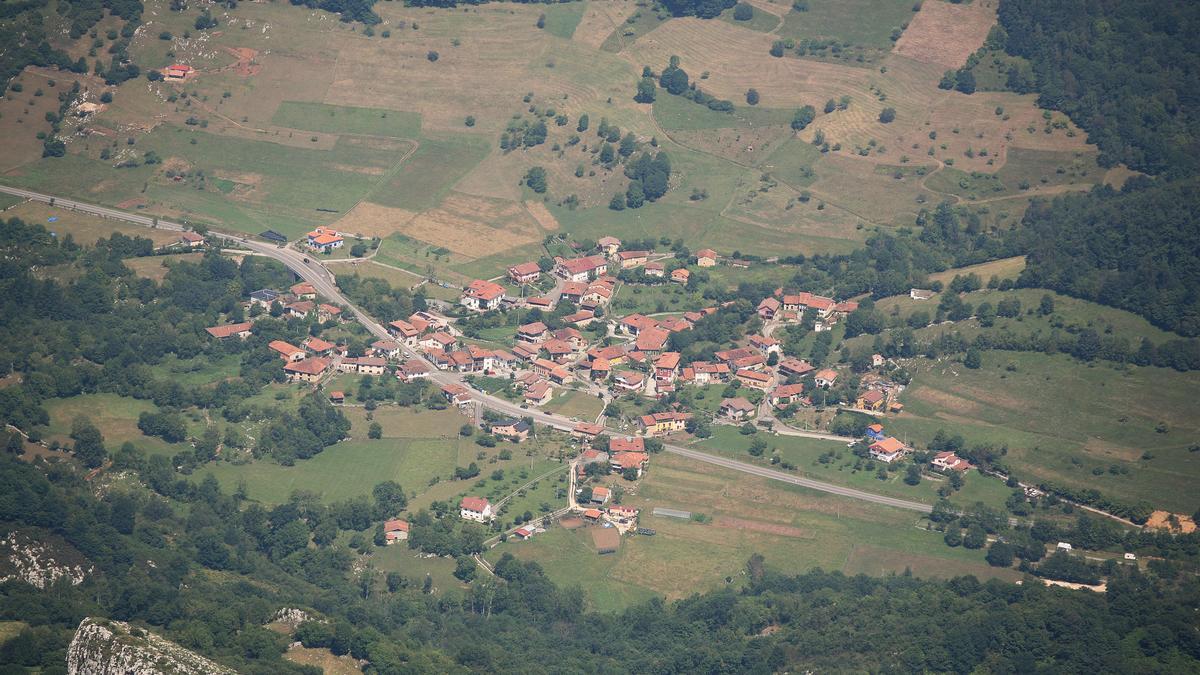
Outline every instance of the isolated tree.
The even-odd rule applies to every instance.
[[[475,126],[476,120],[474,116],[469,115],[465,119],[465,124],[467,127],[471,127]]]
[[[796,111],[791,122],[791,128],[796,131],[800,131],[806,128],[815,118],[815,110],[812,106],[806,105]]]
[[[70,436],[74,443],[73,449],[76,457],[88,467],[93,468],[101,466],[107,457],[107,451],[104,445],[104,439],[98,428],[86,416],[81,416],[74,419]]]
[[[545,193],[547,189],[546,172],[544,168],[539,166],[534,166],[527,171],[523,179],[526,185],[532,189],[536,193],[540,194]]]
[[[539,15],[536,23],[536,27],[540,29],[544,29],[546,22],[546,15],[543,13]]]
[[[589,127],[589,115],[585,113],[580,115],[577,125],[577,132],[581,133],[586,131]]]
[[[464,556],[457,559],[455,571],[453,573],[455,577],[464,582],[468,583],[475,578],[476,572],[476,563],[469,557]]]
[[[904,481],[908,485],[913,486],[918,485],[921,481],[921,471],[919,466],[915,464],[909,464]]]
[[[879,113],[879,121],[886,124],[895,120],[896,116],[896,112],[894,108],[890,107],[886,107]]]
[[[427,59],[431,62],[436,62],[439,57],[438,51],[432,51],[432,50],[427,52]]]
[[[663,71],[660,77],[660,85],[670,93],[674,95],[679,95],[688,89],[689,82],[689,78],[686,72],[677,65],[672,65]],[[672,57],[673,63],[677,61],[677,57]]]
[[[962,544],[965,548],[972,549],[978,549],[982,548],[986,545],[987,537],[986,532],[982,526],[978,524],[972,524],[963,538]]]
[[[602,146],[599,155],[600,163],[609,164],[615,159],[615,151],[613,147],[610,143],[605,142]]]
[[[743,2],[735,6],[733,14],[733,18],[738,21],[748,21],[752,19],[754,15],[753,6]]]
[[[973,347],[968,349],[964,358],[964,366],[970,369],[977,369],[981,367],[982,363],[980,349]]]
[[[771,56],[778,58],[784,56],[785,50],[785,42],[778,40],[772,43],[769,52]]]
[[[752,105],[757,105],[760,99],[760,96],[756,89],[751,88],[746,91],[745,97],[747,104]]]
[[[825,114],[831,113],[835,110],[837,106],[837,102],[833,99],[829,99],[825,104],[823,110]]]
[[[1013,562],[1015,554],[1015,548],[1009,543],[997,540],[989,548],[985,558],[989,565],[996,567],[1010,567]]]
[[[382,427],[377,421],[370,424],[368,431],[368,439],[380,439],[382,436]]]
[[[657,86],[651,77],[643,77],[639,82],[637,86],[637,92],[633,100],[639,103],[652,103],[655,101]]]

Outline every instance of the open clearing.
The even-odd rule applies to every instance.
[[[910,24],[895,45],[895,52],[919,61],[941,65],[948,69],[962,67],[968,56],[982,46],[990,28],[996,22],[996,2],[992,0],[980,0],[967,4],[954,4],[937,0],[921,4],[921,10],[914,15]]]
[[[197,252],[184,254],[130,258],[123,261],[126,267],[130,268],[137,276],[160,282],[165,278],[170,265],[180,262],[198,262],[205,254]]]
[[[151,239],[157,247],[176,242],[179,237],[179,233],[139,226],[124,222],[102,218],[48,205],[40,202],[26,201],[11,207],[2,213],[5,218],[17,217],[29,223],[40,224],[60,238],[69,234],[78,244],[91,245],[101,238],[109,238],[115,231],[131,237],[138,236]]]
[[[914,383],[904,394],[905,412],[888,423],[891,433],[907,433],[914,439],[930,439],[940,427],[963,434],[968,443],[988,443],[1009,448],[1006,461],[1025,480],[1059,482],[1079,488],[1094,488],[1118,498],[1134,501],[1144,499],[1157,506],[1188,514],[1200,506],[1191,487],[1200,477],[1200,458],[1188,450],[1199,428],[1192,413],[1200,384],[1187,374],[1159,368],[1130,368],[1124,372],[1100,361],[1092,368],[1067,356],[995,351],[984,353],[983,368],[971,370],[954,361],[929,362],[922,359],[906,365],[914,375]],[[1162,423],[1166,432],[1155,430]]]
[[[778,484],[708,465],[697,465],[671,455],[655,455],[651,469],[634,494],[626,493],[623,503],[641,508],[640,526],[656,529],[656,537],[625,536],[617,553],[597,556],[591,534],[595,527],[570,531],[557,527],[526,542],[510,541],[486,554],[493,561],[505,552],[539,562],[556,583],[581,583],[591,605],[601,609],[621,608],[653,591],[673,600],[725,584],[725,578],[741,579],[749,552],[761,552],[770,564],[786,574],[819,567],[855,573],[866,563],[897,574],[909,566],[917,575],[945,576],[936,563],[945,561],[944,570],[986,578],[998,575],[983,562],[982,552],[945,547],[939,535],[915,527],[915,515]],[[712,524],[652,516],[655,506],[683,509],[713,517]],[[865,540],[888,554],[865,562],[856,549]]]

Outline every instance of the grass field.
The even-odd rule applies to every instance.
[[[152,454],[174,454],[182,450],[185,446],[169,444],[159,438],[146,436],[137,428],[137,420],[141,412],[157,412],[158,408],[151,402],[110,394],[85,394],[68,398],[50,399],[43,404],[50,416],[50,423],[45,434],[46,440],[70,447],[73,443],[69,437],[74,419],[81,416],[89,418],[100,431],[109,450],[114,451],[127,441]]]
[[[23,198],[7,194],[0,194],[0,211],[5,211],[10,208],[25,201]]]
[[[722,12],[720,19],[748,30],[766,33],[770,33],[783,25],[784,19],[777,15],[766,11],[758,7],[754,7],[752,16],[749,20],[743,21],[738,20],[733,17],[733,8]]]
[[[545,24],[544,30],[551,35],[567,40],[571,40],[582,18],[586,6],[586,2],[570,2],[548,5],[544,8]]]
[[[769,449],[777,450],[781,459],[797,466],[798,474],[871,492],[932,504],[938,500],[937,489],[942,483],[935,478],[926,479],[916,486],[910,486],[903,482],[904,471],[889,472],[887,481],[878,479],[876,472],[883,464],[875,461],[872,469],[865,468],[865,464],[846,447],[845,443],[800,437],[778,436],[763,433],[761,437],[768,442]],[[766,456],[756,459],[746,452],[754,436],[743,435],[733,426],[714,427],[714,435],[700,444],[703,449],[743,461],[767,465]],[[999,481],[972,473],[963,490],[955,494],[951,501],[964,505],[981,501],[1000,509],[1011,492]],[[817,457],[831,451],[836,453],[833,462],[821,463]]]
[[[180,262],[197,262],[203,257],[204,253],[192,253],[158,256],[149,256],[125,259],[123,262],[125,266],[131,269],[137,276],[150,279],[156,282],[161,282],[169,270],[168,266]]]
[[[0,645],[2,645],[18,635],[23,630],[27,627],[27,624],[21,621],[0,621]]]
[[[415,138],[420,135],[421,119],[419,114],[392,110],[329,105],[320,103],[293,101],[285,101],[280,105],[272,119],[275,124],[296,129],[329,133],[404,138]]]
[[[835,40],[839,42],[885,50],[891,49],[890,37],[893,30],[912,19],[914,3],[904,0],[808,0],[808,10],[803,12],[793,11],[786,14],[784,24],[778,32],[779,37],[800,40]]]
[[[1116,369],[1110,365],[1085,365],[1066,356],[994,351],[984,353],[982,369],[968,370],[957,362],[916,360],[906,365],[915,377],[902,399],[906,412],[887,423],[890,432],[924,443],[940,428],[963,435],[969,443],[988,443],[1009,448],[1005,461],[1025,480],[1047,480],[1099,491],[1127,501],[1146,500],[1157,507],[1188,514],[1200,506],[1200,500],[1190,487],[1200,476],[1200,459],[1191,450],[1198,429],[1193,410],[1200,384],[1190,375],[1159,368]]]
[[[214,384],[223,380],[236,377],[240,369],[240,356],[230,355],[215,360],[211,360],[203,356],[182,360],[172,356],[151,368],[157,376],[188,386]]]
[[[138,236],[151,239],[158,246],[176,242],[179,234],[84,214],[38,202],[24,201],[3,212],[3,218],[19,218],[27,222],[39,224],[59,237],[64,237],[69,233],[78,244],[94,244],[99,238],[107,238],[117,231],[128,236]]]
[[[637,536],[623,537],[617,554],[597,555],[588,529],[568,531],[558,527],[527,542],[509,541],[486,554],[493,561],[506,552],[538,562],[555,582],[582,585],[591,605],[602,610],[621,608],[657,592],[672,600],[726,584],[726,577],[739,586],[749,553],[760,552],[783,573],[794,573],[817,567],[847,571],[902,572],[907,567],[919,576],[947,576],[970,573],[982,577],[1017,578],[1013,573],[993,570],[983,563],[982,552],[947,548],[936,533],[925,532],[917,515],[790,487],[706,465],[696,465],[669,455],[657,455],[635,494],[627,493],[623,502],[643,510],[639,525],[656,529],[654,537]],[[650,511],[658,505],[705,514],[712,521],[701,523],[653,516]]]
[[[602,411],[602,401],[594,396],[583,392],[571,390],[557,390],[552,400],[541,408],[545,411],[558,414],[568,417],[586,421],[593,421]]]

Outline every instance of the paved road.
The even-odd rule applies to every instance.
[[[334,275],[320,263],[300,252],[236,235],[213,232],[209,234],[237,243],[254,252],[280,261],[305,281],[311,283],[319,294],[338,304],[349,308],[355,318],[373,335],[382,339],[392,339],[385,327],[348,300],[337,287]],[[932,511],[929,505],[880,495],[798,476],[775,470],[717,456],[676,445],[663,445],[666,451],[695,460],[766,478],[846,497],[921,512]],[[0,185],[0,192],[48,203],[53,200],[56,206],[151,227],[176,231],[185,229],[184,224],[76,201]],[[569,432],[576,425],[568,419],[533,409],[525,409],[514,403],[471,389],[472,397],[487,408],[516,417],[531,417],[536,423]],[[464,384],[462,374],[437,370],[424,356],[405,346],[406,356],[422,361],[431,368],[432,380],[440,384]],[[841,440],[812,432],[798,432],[794,435],[810,435]]]

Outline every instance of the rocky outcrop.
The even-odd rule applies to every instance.
[[[82,621],[67,651],[67,670],[70,675],[237,675],[233,671],[159,636],[122,622],[90,617]]]
[[[93,569],[80,553],[59,537],[52,535],[35,535],[22,531],[12,531],[0,537],[0,583],[15,579],[23,581],[40,589],[44,589],[61,579],[68,579],[72,585],[81,584]]]

